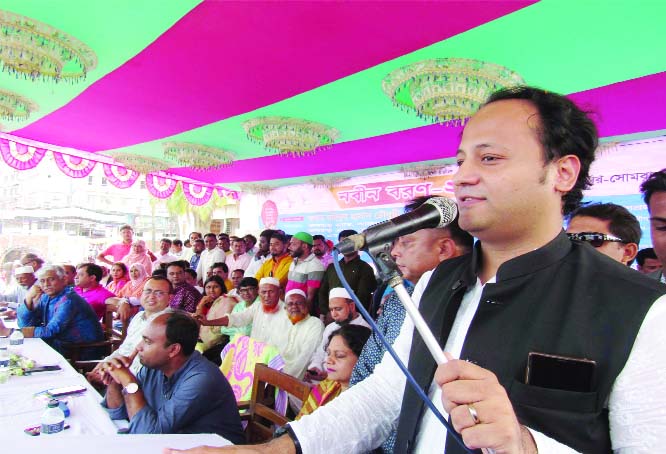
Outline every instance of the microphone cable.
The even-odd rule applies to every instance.
[[[339,263],[339,253],[337,249],[332,250],[334,268],[342,284],[354,301],[357,308],[378,338],[397,364],[411,386],[416,393],[424,403],[444,426],[449,433],[456,441],[467,453],[473,454],[476,452],[468,448],[464,443],[461,437],[433,403],[416,381],[405,365],[400,359],[392,347],[385,338],[368,312],[363,306],[345,278]],[[405,317],[410,316],[405,313]],[[417,334],[415,329],[415,335]]]

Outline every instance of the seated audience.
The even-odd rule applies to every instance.
[[[331,333],[348,324],[364,326],[369,328],[369,325],[357,311],[355,305],[348,292],[344,288],[339,287],[331,289],[329,293],[329,309],[333,322],[326,326],[323,332],[321,342],[311,358],[306,375],[306,380],[323,380],[327,376],[324,364],[327,355],[326,351]]]
[[[43,266],[44,260],[35,254],[33,253],[28,253],[22,256],[20,260],[21,266],[32,266],[35,273]]]
[[[143,240],[136,240],[132,243],[130,253],[123,257],[121,261],[128,267],[136,263],[142,264],[145,270],[148,274],[152,273],[152,261],[147,251],[145,243]]]
[[[280,300],[280,287],[278,279],[268,277],[259,281],[259,295],[261,299],[261,304],[253,304],[243,311],[231,313],[217,319],[209,320],[202,316],[196,317],[203,326],[219,326],[240,327],[251,326],[250,338],[275,346],[281,351],[287,345],[291,323],[284,308],[284,302]]]
[[[204,292],[204,288],[198,285],[196,275],[197,277],[195,269],[191,268],[187,268],[186,270],[185,268],[185,282],[193,286],[198,292],[203,294]]]
[[[65,353],[65,343],[76,343],[95,342],[103,340],[104,336],[99,320],[91,306],[76,293],[69,290],[66,286],[63,267],[53,265],[43,266],[38,275],[40,285],[34,285],[29,291],[24,304],[19,305],[17,312],[18,324],[25,337],[36,337],[42,339],[60,353]],[[91,350],[81,352],[81,359],[90,359],[98,352]],[[9,335],[9,331],[0,321],[0,335]],[[37,293],[41,293],[40,298],[33,298]]]
[[[79,294],[82,298],[90,304],[100,320],[104,317],[106,310],[106,299],[117,296],[105,288],[99,283],[102,277],[102,267],[93,263],[85,263],[77,266],[77,273],[75,277],[75,284],[74,291]]]
[[[347,324],[332,331],[327,341],[325,367],[328,377],[315,386],[312,390],[295,419],[311,413],[318,408],[328,403],[348,388],[352,372],[365,343],[371,334],[370,328],[366,326]]]
[[[113,358],[123,356],[131,356],[139,343],[142,339],[142,334],[145,327],[157,316],[169,310],[169,301],[172,295],[173,288],[171,284],[167,279],[161,278],[150,278],[145,283],[141,297],[141,306],[143,310],[133,317],[128,327],[126,337],[116,351],[104,359],[105,362]],[[102,378],[101,371],[103,362],[100,362],[93,370],[86,375],[90,381],[101,382]],[[129,367],[132,373],[136,375],[141,367],[140,357],[136,356]]]
[[[582,206],[570,213],[567,233],[571,239],[588,243],[601,253],[625,265],[631,265],[637,253],[642,233],[639,222],[625,207],[611,203],[595,203]]]
[[[111,279],[106,286],[108,290],[117,295],[118,293],[124,286],[129,281],[128,274],[128,267],[122,262],[117,262],[112,265],[110,272],[110,277]]]
[[[195,316],[204,317],[208,319],[214,319],[222,317],[232,311],[237,303],[236,298],[231,298],[226,295],[226,288],[223,280],[218,276],[212,276],[206,280],[204,287],[205,294],[201,299],[196,309]],[[221,361],[220,357],[220,353],[224,347],[229,341],[229,337],[222,334],[219,326],[201,326],[199,336],[201,341],[197,343],[196,349],[203,354],[206,358],[215,363],[219,366]]]
[[[231,274],[231,280],[233,287],[229,292],[229,296],[236,297],[234,298],[240,299],[238,292],[238,289],[243,278],[245,273],[243,269],[234,269]]]
[[[137,312],[134,308],[139,306],[142,293],[145,283],[149,277],[146,272],[145,267],[139,263],[135,263],[130,266],[129,271],[130,280],[118,293],[117,297],[107,299],[105,304],[110,304],[114,306],[114,310],[118,313],[120,319],[124,322]]]
[[[202,297],[201,293],[185,281],[185,263],[181,261],[177,261],[167,265],[167,277],[174,287],[174,293],[170,304],[173,309],[194,313],[198,304]]]
[[[234,395],[228,382],[219,369],[194,350],[199,331],[197,323],[188,315],[177,312],[162,314],[153,319],[144,330],[136,351],[143,366],[136,376],[129,368],[134,358],[123,356],[112,358],[101,367],[105,382],[108,386],[103,405],[113,419],[130,418],[129,430],[130,434],[155,433],[215,433],[234,443],[244,443],[244,436]],[[150,280],[146,290],[153,290]]]
[[[285,364],[283,371],[288,374],[302,380],[311,357],[318,345],[324,329],[323,323],[316,317],[310,316],[310,309],[306,299],[306,293],[300,289],[291,289],[285,296],[285,306],[288,318],[291,323],[288,332],[288,340],[285,346],[277,345],[284,360]]]
[[[32,266],[29,265],[25,266],[19,266],[14,269],[14,274],[16,282],[11,284],[6,288],[4,293],[0,297],[4,301],[9,303],[8,306],[12,309],[16,309],[19,304],[23,303],[27,294],[30,289],[37,281]]]
[[[662,270],[662,265],[657,256],[653,248],[644,248],[639,251],[636,256],[637,266],[637,270],[645,274],[649,274],[657,272]]]

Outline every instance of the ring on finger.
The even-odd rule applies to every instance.
[[[467,404],[468,411],[474,422],[474,424],[479,424],[480,422],[476,408],[471,404]]]

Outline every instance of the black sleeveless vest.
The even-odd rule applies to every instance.
[[[506,390],[520,422],[578,451],[588,453],[611,453],[608,410],[604,408],[615,380],[625,365],[642,322],[652,303],[666,291],[666,287],[593,250],[592,246],[571,242],[563,232],[546,246],[506,262],[498,270],[496,283],[485,285],[478,308],[467,334],[460,357],[494,372]],[[443,327],[447,305],[459,304],[467,289],[475,285],[480,248],[478,243],[472,254],[442,262],[434,272],[421,300],[420,309],[441,346],[445,345],[450,327]],[[525,385],[527,358],[531,351],[597,361],[592,392],[580,392]],[[403,397],[395,453],[412,452],[425,407],[407,383]],[[420,336],[415,331],[408,367],[427,394],[436,366]],[[447,436],[446,454],[464,452],[451,436]]]

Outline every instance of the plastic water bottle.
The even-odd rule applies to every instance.
[[[9,338],[10,344],[11,346],[15,346],[22,345],[24,342],[24,336],[21,330],[19,329],[15,329],[11,334]]]
[[[50,400],[46,409],[41,418],[41,434],[52,434],[60,432],[64,429],[64,423],[65,415],[59,406],[59,401],[55,399]]]

